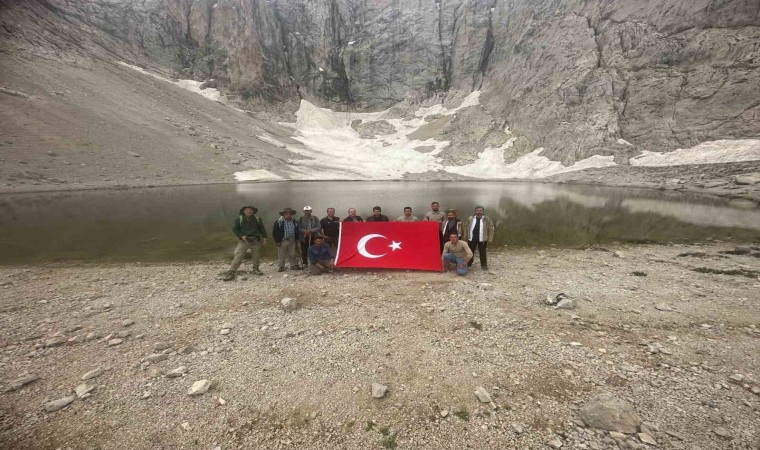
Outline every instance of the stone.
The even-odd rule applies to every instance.
[[[522,424],[514,422],[515,423],[511,423],[511,426],[514,431],[518,434],[520,434],[524,433],[524,427]]]
[[[129,156],[134,157],[139,157],[141,156],[137,153],[132,151],[128,151],[125,153]]]
[[[19,390],[25,386],[38,380],[40,380],[38,376],[31,374],[25,374],[9,382],[4,390],[7,392]]]
[[[651,445],[658,445],[654,437],[652,436],[648,433],[642,432],[643,433],[638,433],[638,436],[641,441],[642,442]]]
[[[135,324],[134,320],[130,319],[126,319],[122,321],[121,325],[124,327],[129,327]]]
[[[171,348],[171,344],[164,342],[159,341],[159,342],[154,343],[153,346],[154,351],[162,351]]]
[[[115,338],[108,341],[108,346],[115,346],[119,345],[124,342],[124,340],[119,338]]]
[[[371,388],[371,393],[372,397],[378,399],[383,398],[386,394],[388,388],[384,385],[379,383],[372,383]]]
[[[229,335],[230,333],[230,329],[226,328],[225,328],[220,331],[221,336],[222,335]]]
[[[487,390],[483,387],[479,386],[475,389],[474,393],[480,402],[485,403],[491,403],[492,401],[491,397]]]
[[[729,377],[729,381],[735,384],[741,384],[745,377],[743,375],[739,374],[734,374]]]
[[[81,376],[81,381],[85,381],[98,377],[104,373],[104,369],[102,368],[97,368],[95,369],[90,371]]]
[[[143,361],[152,364],[163,361],[167,359],[168,359],[169,355],[164,353],[161,353],[157,354],[152,354],[145,358]]]
[[[440,412],[440,416],[443,418],[445,418],[449,415],[449,411],[447,410],[441,410]]]
[[[74,395],[69,396],[65,397],[59,399],[48,402],[45,405],[45,410],[48,412],[54,412],[64,408],[76,400],[77,397]]]
[[[67,344],[69,345],[73,345],[78,344],[84,342],[85,336],[83,335],[77,335],[67,340]]]
[[[45,342],[45,347],[50,348],[61,346],[67,343],[68,339],[64,336],[57,336]]]
[[[668,312],[673,310],[673,308],[668,305],[664,303],[659,303],[655,305],[655,308],[656,310]]]
[[[760,172],[749,173],[734,176],[734,180],[735,184],[740,185],[751,185],[760,184]]]
[[[131,331],[125,330],[123,330],[116,333],[116,338],[123,339],[127,338],[131,335]]]
[[[729,430],[723,427],[718,427],[712,430],[717,435],[723,438],[730,439],[732,436]]]
[[[571,310],[576,308],[576,302],[572,299],[568,298],[564,298],[557,303],[555,307],[557,309]]]
[[[580,416],[585,423],[590,427],[610,431],[617,431],[623,433],[635,433],[641,421],[633,409],[628,403],[617,397],[609,393],[602,393],[592,399],[583,406],[580,411]]]
[[[492,291],[495,289],[493,284],[491,283],[479,283],[478,286],[481,290],[488,291]]]
[[[685,440],[685,436],[677,432],[671,431],[666,430],[665,433],[674,438],[681,441]]]
[[[86,342],[98,339],[99,337],[98,333],[92,332],[86,335],[84,339]]]
[[[178,352],[180,354],[185,355],[193,353],[195,350],[196,349],[192,346],[185,346],[181,348],[180,348]]]
[[[167,378],[176,378],[184,376],[187,371],[187,369],[184,365],[174,369],[168,372],[166,375]]]
[[[93,391],[96,387],[94,384],[91,384],[85,381],[79,385],[75,388],[75,392],[78,398],[82,398],[86,395]]]
[[[563,442],[558,438],[555,437],[555,438],[547,442],[546,445],[554,449],[559,449],[563,446]]]
[[[297,300],[294,298],[283,298],[281,301],[281,305],[283,309],[287,312],[292,312],[296,310],[297,308]]]
[[[753,394],[758,395],[760,395],[760,386],[752,386],[750,390]]]
[[[193,383],[193,384],[188,391],[188,395],[193,396],[198,396],[207,393],[210,388],[212,383],[209,380],[203,379]]]
[[[617,439],[624,440],[628,437],[626,434],[620,432],[614,431],[610,431],[609,434],[610,437],[617,440]]]

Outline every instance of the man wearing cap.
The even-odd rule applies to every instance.
[[[389,218],[381,213],[381,211],[382,211],[380,206],[376,206],[374,207],[373,208],[373,214],[366,219],[366,222],[389,222]]]
[[[335,208],[327,208],[327,216],[320,221],[323,236],[325,245],[332,249],[336,249],[339,238],[340,224],[340,219],[335,216]]]
[[[267,236],[265,228],[261,220],[256,214],[258,210],[253,206],[245,206],[239,210],[239,216],[235,220],[232,230],[238,239],[238,243],[234,253],[233,261],[229,269],[222,279],[225,281],[233,281],[246,253],[250,248],[252,257],[252,272],[256,275],[263,275],[259,268],[260,262],[260,247],[266,244]]]
[[[285,262],[286,256],[289,261],[291,270],[295,270],[300,269],[296,260],[296,248],[300,233],[300,230],[297,221],[293,218],[294,210],[290,208],[286,208],[280,212],[281,217],[274,223],[272,234],[278,248],[278,271],[282,273],[285,269]]]
[[[342,220],[345,222],[363,222],[363,221],[362,217],[357,215],[357,210],[354,208],[350,208],[348,209],[348,213],[349,215],[344,219]]]
[[[313,238],[321,233],[321,226],[319,218],[312,215],[312,206],[305,206],[303,209],[303,215],[298,220],[299,229],[300,229],[299,239],[301,247],[301,256],[304,268],[308,265],[308,249],[313,243]]]
[[[424,221],[434,221],[441,222],[445,217],[444,213],[439,211],[440,206],[438,202],[431,202],[431,210],[425,214]]]
[[[474,254],[476,247],[478,250],[480,262],[482,270],[488,270],[487,259],[487,243],[492,240],[495,232],[495,227],[492,220],[487,216],[484,215],[484,207],[480,206],[476,206],[474,215],[468,218],[464,227],[466,239],[470,249]],[[468,263],[468,267],[471,267],[474,261],[473,257]]]
[[[457,217],[457,211],[454,209],[448,209],[446,212],[446,217],[439,228],[440,246],[442,252],[445,244],[450,241],[450,235],[455,234],[461,238],[464,233],[463,223]]]
[[[403,215],[396,219],[397,222],[416,222],[418,221],[417,217],[412,215],[412,208],[408,206],[406,207],[405,207],[403,211]]]

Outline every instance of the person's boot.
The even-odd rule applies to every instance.
[[[236,272],[231,270],[224,274],[224,276],[222,278],[223,281],[231,281],[235,279],[236,277]]]
[[[252,273],[259,276],[263,275],[263,272],[261,272],[258,266],[253,268]]]

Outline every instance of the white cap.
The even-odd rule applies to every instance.
[[[312,211],[312,207],[310,206],[306,206],[302,209],[305,211]]]

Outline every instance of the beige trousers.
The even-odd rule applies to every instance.
[[[299,265],[296,261],[296,248],[298,245],[298,240],[283,240],[280,244],[278,248],[278,268],[284,268],[286,257],[289,261],[290,267],[291,269],[295,268]]]
[[[261,245],[260,241],[244,241],[240,240],[234,252],[234,256],[230,271],[236,271],[240,266],[245,256],[247,250],[250,249],[252,257],[252,265],[254,269],[258,269],[260,262],[260,249]]]

